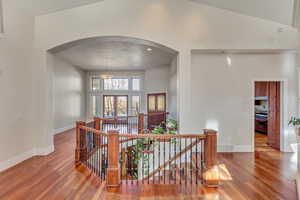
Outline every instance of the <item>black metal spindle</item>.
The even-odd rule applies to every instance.
[[[184,162],[185,166],[184,172],[185,178],[185,184],[187,184],[187,152],[189,151],[186,151],[185,154],[185,164]],[[185,149],[187,146],[187,138],[185,138]]]
[[[172,177],[175,178],[175,185],[177,182],[177,163],[175,159],[175,172],[172,174],[176,177]],[[174,149],[174,156],[178,155],[177,154],[177,138],[175,138],[174,142],[175,140]]]
[[[198,163],[198,152],[199,140],[197,137],[196,142],[197,142],[196,147],[196,164],[195,162],[196,166],[196,184],[198,184],[198,175],[199,171],[197,170],[199,170]]]
[[[193,147],[192,147],[190,153],[190,168],[191,182],[192,185],[193,181],[193,167],[192,164],[193,166],[192,162],[193,164],[192,155]],[[193,139],[194,138],[190,138],[190,144],[192,145]]]
[[[168,158],[170,161],[171,157],[171,152],[172,144],[171,146],[172,139],[169,143],[169,158]],[[169,171],[168,175],[169,179],[169,185],[171,180],[171,175],[172,171],[171,170],[171,166],[169,166]],[[172,164],[171,162],[170,165]]]
[[[160,167],[160,158],[161,154],[160,156],[161,150],[161,144],[160,140],[158,140],[159,148],[158,154],[159,152],[158,161],[158,167]],[[159,183],[160,185],[161,177],[160,173],[161,169],[159,169],[159,177],[158,175],[159,179]],[[155,169],[154,166],[153,169]]]
[[[182,173],[182,160],[181,162],[182,158],[182,155],[180,155],[180,169],[179,174],[180,172],[179,176],[180,180],[180,184],[182,184],[182,177],[181,179]],[[182,140],[180,137],[180,147],[179,151],[182,151]]]
[[[163,157],[164,155],[163,163],[167,162],[166,161],[165,157],[166,155],[166,149],[165,148],[166,144],[165,146],[166,142],[163,142],[164,148],[164,152],[162,153],[164,153]],[[166,171],[165,167],[163,172],[164,180],[164,185],[166,182]]]

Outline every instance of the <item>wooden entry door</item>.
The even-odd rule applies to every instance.
[[[280,100],[281,96],[280,91],[280,82],[278,81],[271,81],[273,82],[268,82],[268,109],[269,107],[268,114],[268,144],[272,147],[277,149],[280,150],[280,104],[281,106]]]
[[[148,106],[148,127],[150,130],[160,125],[164,122],[166,121],[166,93],[159,93],[155,94],[148,94],[147,102]]]
[[[126,118],[128,114],[128,96],[126,95],[104,95],[103,98],[103,117],[106,118],[111,119],[115,119]]]

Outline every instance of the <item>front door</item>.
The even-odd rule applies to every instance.
[[[148,94],[148,104],[148,127],[151,131],[156,126],[162,125],[163,126],[165,126],[164,122],[166,121],[166,94],[164,93],[160,93],[158,94]]]
[[[103,116],[104,118],[113,119],[119,119],[126,118],[128,114],[128,96],[124,95],[104,95],[103,100]]]

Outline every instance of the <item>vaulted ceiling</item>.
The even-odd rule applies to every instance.
[[[293,20],[294,2],[295,0],[189,0],[196,3],[204,4],[215,7],[228,10],[242,14],[260,18],[270,20],[281,23],[281,24],[292,25]]]
[[[108,70],[142,70],[161,67],[169,67],[172,61],[177,54],[177,52],[169,48],[152,42],[139,39],[124,37],[101,37],[97,38],[92,38],[75,41],[55,48],[49,51],[71,64],[87,71]]]
[[[297,9],[299,0],[184,0],[195,3],[207,5],[235,12],[246,15],[260,18],[277,22],[282,24],[289,25],[293,25],[297,19],[293,19],[294,16],[298,18],[297,12],[299,9]],[[41,15],[50,13],[62,10],[90,4],[99,2],[105,0],[17,0],[20,7],[26,9],[34,15]],[[176,1],[173,2],[176,3]]]

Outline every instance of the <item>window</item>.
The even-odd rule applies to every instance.
[[[140,79],[132,79],[132,90],[136,90],[136,91],[140,90]]]
[[[128,101],[128,97],[123,95],[105,95],[104,98],[104,115],[102,115],[106,118],[125,117],[127,116]]]
[[[128,90],[128,84],[129,86],[128,81],[129,83],[128,79],[104,79],[104,90]]]
[[[100,100],[100,96],[92,96],[92,112],[93,116],[101,117],[99,116],[101,116],[100,109],[100,104],[101,106]]]
[[[100,78],[92,78],[92,89],[93,91],[98,90],[102,89],[100,88],[101,84],[100,82]]]
[[[140,97],[138,96],[132,96],[132,113],[133,115],[137,115],[139,113],[140,109]]]

